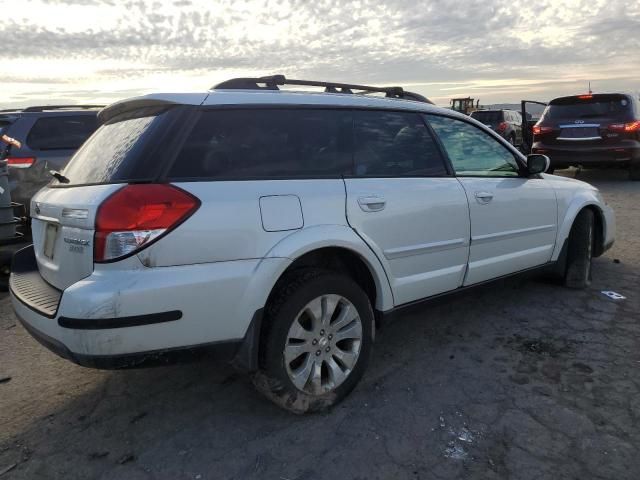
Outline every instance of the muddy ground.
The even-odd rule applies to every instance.
[[[347,400],[328,414],[300,417],[282,411],[256,394],[248,379],[212,361],[142,370],[96,371],[76,366],[53,355],[34,341],[15,320],[6,294],[0,293],[0,479],[314,479],[640,479],[640,182],[630,183],[623,172],[585,171],[578,176],[597,185],[618,215],[618,239],[613,249],[594,261],[593,286],[585,291],[572,291],[532,279],[511,279],[402,315],[379,333],[372,363],[363,381]],[[600,291],[613,290],[627,296],[627,300],[613,301]]]

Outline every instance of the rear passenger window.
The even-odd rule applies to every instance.
[[[392,177],[403,176],[443,176],[447,175],[443,159],[437,146],[420,116],[414,113],[408,113],[377,111],[358,111],[354,113],[355,135],[354,156],[356,176],[371,177],[388,176]]]
[[[97,128],[97,119],[95,115],[83,115],[79,116],[56,116],[44,117],[37,120],[28,134],[26,141],[29,147],[35,150],[60,150],[65,149],[74,150],[79,148],[85,141]]]
[[[352,120],[350,112],[337,110],[285,109],[244,109],[240,110],[213,110],[204,112],[186,140],[169,173],[169,178],[182,179],[241,179],[339,177],[351,171],[352,157]]]

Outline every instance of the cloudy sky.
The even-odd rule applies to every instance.
[[[201,0],[142,1],[138,0],[0,0],[0,43],[1,77],[0,108],[33,104],[105,102],[149,92],[204,90],[217,82],[231,77],[282,73],[291,77],[401,86],[421,93],[444,105],[453,97],[472,95],[483,103],[514,102],[523,98],[545,100],[561,95],[585,92],[589,79],[594,91],[640,91],[640,2],[619,0],[388,0],[384,1],[358,0],[335,2],[323,0],[231,1]]]

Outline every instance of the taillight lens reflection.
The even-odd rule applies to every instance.
[[[29,168],[35,163],[36,157],[8,157],[7,162],[8,166],[12,168],[17,168],[24,169]]]
[[[168,184],[137,184],[124,187],[106,199],[99,208],[96,217],[94,249],[94,262],[112,261],[137,252],[176,227],[196,211],[200,204],[199,200],[188,192]]]
[[[631,132],[640,131],[640,121],[636,121],[628,123],[621,123],[613,124],[609,125],[609,130],[613,131],[622,132]]]
[[[550,133],[553,131],[553,128],[551,127],[537,125],[533,125],[533,134],[536,135],[542,135]]]

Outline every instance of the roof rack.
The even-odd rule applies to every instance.
[[[47,105],[43,106],[35,106],[27,107],[20,110],[23,112],[42,112],[48,110],[53,110],[76,109],[89,109],[102,108],[106,105]]]
[[[361,95],[369,93],[384,93],[387,98],[405,99],[423,102],[433,104],[429,99],[417,93],[406,91],[401,87],[397,86],[391,87],[378,87],[361,85],[329,82],[288,79],[283,75],[275,75],[271,76],[239,78],[230,79],[216,85],[211,89],[225,89],[271,90],[279,90],[278,85],[298,85],[307,86],[324,87],[326,93],[360,94]]]

